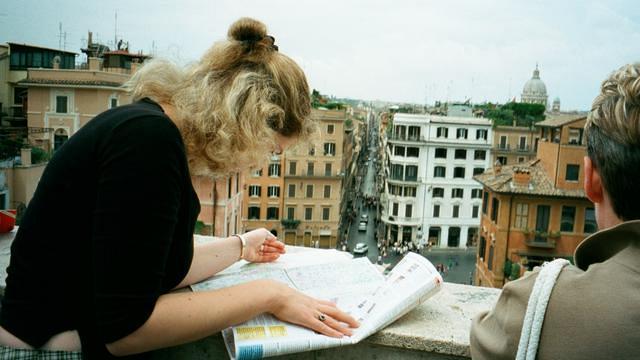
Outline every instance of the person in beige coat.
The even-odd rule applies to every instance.
[[[602,230],[586,238],[575,250],[575,266],[565,266],[558,278],[550,297],[540,336],[537,359],[640,359],[640,123],[640,63],[623,66],[602,83],[601,92],[595,99],[585,127],[588,155],[584,159],[584,187],[587,196],[595,205],[597,223]],[[535,271],[522,279],[506,284],[494,309],[481,314],[473,320],[470,337],[472,359],[515,359],[528,300],[539,272]]]

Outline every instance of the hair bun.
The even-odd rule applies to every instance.
[[[228,31],[228,37],[233,40],[241,41],[245,41],[256,42],[262,40],[266,36],[267,32],[266,25],[259,21],[254,19],[245,17],[238,20],[231,25]]]

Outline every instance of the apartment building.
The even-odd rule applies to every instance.
[[[200,234],[218,237],[228,237],[234,234],[245,232],[242,221],[244,186],[244,178],[239,172],[227,178],[221,179],[214,179],[210,177],[196,176],[192,177],[192,183],[200,201],[201,209],[198,219],[200,226],[195,227]]]
[[[539,142],[539,129],[519,126],[496,126],[493,130],[494,133],[492,151],[492,159],[491,164],[495,164],[497,160],[503,165],[522,164],[535,159],[538,140]]]
[[[273,155],[270,159],[269,163],[266,167],[249,171],[243,173],[244,181],[244,187],[242,219],[243,232],[249,231],[258,228],[265,228],[271,231],[275,236],[281,236],[282,232],[282,224],[281,224],[284,195],[284,174],[283,172],[285,159],[283,155]]]
[[[300,145],[285,152],[284,175],[284,211],[282,223],[285,243],[293,245],[326,248],[335,248],[339,237],[342,184],[344,175],[343,162],[345,130],[344,125],[347,118],[346,111],[338,110],[325,110],[313,109],[311,116],[317,120],[320,128],[320,136],[310,145]]]
[[[540,139],[538,143],[537,158],[526,163],[503,166],[498,163],[490,170],[474,178],[483,185],[482,219],[475,278],[476,286],[502,287],[506,281],[517,278],[521,273],[552,259],[560,257],[571,259],[578,244],[588,235],[597,230],[594,206],[584,195],[582,160],[586,153],[583,136],[584,116],[575,115],[551,117],[537,124]]]
[[[387,139],[385,168],[386,174],[384,193],[381,198],[382,210],[382,220],[386,228],[386,240],[391,243],[397,242],[412,242],[417,246],[429,244],[434,247],[466,248],[467,244],[472,242],[480,223],[479,210],[481,203],[481,187],[473,180],[473,176],[483,172],[489,167],[492,138],[491,124],[489,120],[481,118],[426,115],[394,114],[392,133]]]

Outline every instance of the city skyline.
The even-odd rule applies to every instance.
[[[640,50],[630,45],[640,40],[640,10],[629,1],[550,2],[520,3],[497,1],[479,4],[464,1],[457,4],[434,2],[327,2],[315,7],[288,1],[264,3],[254,1],[209,3],[195,0],[177,4],[170,2],[143,2],[131,3],[118,0],[107,3],[92,3],[70,0],[54,3],[10,0],[0,5],[0,42],[15,42],[56,48],[61,47],[79,53],[89,31],[93,31],[95,40],[112,45],[115,37],[129,42],[131,51],[141,51],[185,63],[195,60],[216,40],[224,38],[229,25],[240,16],[255,17],[266,23],[282,51],[298,61],[307,74],[311,87],[331,96],[423,104],[441,100],[459,101],[468,98],[477,103],[487,101],[502,103],[514,98],[519,99],[524,85],[538,63],[541,77],[546,84],[550,102],[559,96],[563,110],[588,110],[602,80],[612,71],[625,63],[640,60]],[[60,37],[60,22],[66,37]]]

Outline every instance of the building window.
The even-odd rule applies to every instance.
[[[477,130],[476,131],[476,139],[478,140],[480,139],[487,140],[487,137],[488,131],[484,129],[479,129]]]
[[[433,216],[434,218],[438,218],[440,214],[440,205],[436,204],[433,208]]]
[[[118,106],[118,98],[115,97],[111,97],[109,100],[109,108],[114,108]]]
[[[472,189],[471,196],[472,199],[478,199],[482,197],[482,189]]]
[[[396,138],[403,140],[405,140],[406,136],[406,127],[404,126],[399,125],[395,127],[395,132]]]
[[[306,188],[306,197],[308,198],[312,198],[313,196],[313,185],[307,185]]]
[[[507,165],[507,157],[503,156],[499,156],[498,155],[497,160],[501,165]]]
[[[498,199],[494,197],[492,200],[491,219],[494,223],[495,221],[496,223],[499,210],[499,201]]]
[[[398,203],[393,203],[392,208],[392,215],[394,216],[398,216],[398,211],[399,207]]]
[[[478,250],[479,257],[483,262],[486,251],[486,240],[484,236],[480,236],[480,240]]]
[[[479,214],[479,207],[478,205],[474,205],[472,208],[472,218],[478,218]]]
[[[475,150],[474,153],[474,160],[485,160],[486,158],[486,151],[484,150]]]
[[[330,208],[328,207],[323,207],[322,212],[322,218],[324,221],[328,221],[330,218]]]
[[[499,148],[504,150],[508,149],[507,138],[507,136],[505,135],[501,135],[500,138],[499,144]]]
[[[517,203],[516,206],[516,214],[514,227],[518,229],[528,229],[528,213],[529,211],[528,204],[524,203]]]
[[[484,192],[483,197],[483,204],[482,206],[483,210],[482,210],[485,215],[487,214],[488,208],[488,204],[489,196],[488,192]]]
[[[415,141],[419,141],[420,139],[420,127],[418,126],[409,126],[408,129],[408,140]]]
[[[327,127],[327,134],[333,134],[334,132],[334,125],[332,124],[328,124]]]
[[[522,151],[526,151],[527,149],[526,141],[526,137],[522,136],[519,138],[519,142],[518,149]]]
[[[296,188],[295,184],[289,184],[288,187],[288,197],[293,198],[295,197],[296,192]]]
[[[273,186],[268,186],[268,196],[271,197],[279,197],[280,195],[280,187],[276,185],[275,186],[271,185]]]
[[[489,250],[489,252],[487,264],[488,270],[492,271],[493,269],[494,248],[494,246],[492,245],[490,245]]]
[[[454,158],[457,159],[466,159],[467,151],[464,149],[456,149],[454,154]]]
[[[267,220],[278,220],[279,218],[279,208],[277,207],[268,207],[267,210]]]
[[[296,175],[297,169],[297,162],[293,161],[290,161],[289,164],[289,175]]]
[[[468,135],[468,129],[464,128],[458,128],[456,131],[456,137],[457,139],[464,138],[462,139],[467,139]]]
[[[447,138],[448,136],[448,128],[444,127],[438,127],[437,130],[437,135],[436,135],[439,139],[440,137]]]
[[[405,156],[405,147],[401,146],[395,146],[394,149],[394,156]]]
[[[525,158],[523,157],[518,157],[518,163],[523,163],[525,162]]]
[[[434,167],[434,177],[439,177],[444,178],[446,175],[446,168],[443,166],[438,166]]]
[[[408,181],[417,181],[417,178],[418,166],[412,165],[407,165],[405,169],[405,180]]]
[[[405,207],[405,217],[410,218],[412,217],[412,206],[411,204],[407,204]]]
[[[274,177],[279,177],[280,175],[280,164],[276,163],[269,165],[268,174],[269,176]]]
[[[402,195],[402,187],[397,185],[388,184],[388,188],[389,194],[394,195]]]
[[[546,232],[549,230],[550,210],[550,205],[538,205],[536,213],[536,225],[535,230],[538,232]],[[546,239],[539,236],[536,236],[535,240],[537,241],[546,242]]]
[[[447,156],[447,149],[445,148],[436,148],[435,151],[435,158],[446,158]]]
[[[256,169],[252,171],[252,176],[255,177],[261,177],[263,172],[263,170],[261,169]]]
[[[407,197],[416,197],[416,187],[411,187],[409,186],[404,188],[404,196]]]
[[[254,206],[256,205],[252,206],[249,206],[248,209],[248,219],[251,220],[256,220],[260,218],[260,206]]]
[[[335,143],[324,143],[324,155],[327,156],[335,156],[336,152],[336,148]]]
[[[305,207],[305,220],[312,220],[313,214],[313,208],[311,207]]]
[[[290,221],[291,220],[295,219],[295,207],[288,207],[287,210],[287,217]]]
[[[453,188],[452,191],[452,198],[463,198],[464,190],[461,188]]]
[[[323,194],[324,198],[330,198],[331,196],[331,185],[324,185]]]
[[[484,170],[484,168],[475,167],[473,170],[473,175],[476,176],[474,175],[479,175],[483,173],[484,173],[485,168]]]
[[[459,213],[460,207],[459,205],[454,205],[452,209],[452,216],[453,218],[457,218],[459,217]]]
[[[308,162],[307,165],[307,175],[309,176],[313,176],[314,174],[314,163],[312,162]]]
[[[433,193],[432,197],[435,198],[443,198],[444,196],[444,188],[436,187],[437,188],[433,188]]]
[[[565,232],[573,232],[574,228],[575,215],[576,211],[576,206],[562,206],[562,211],[560,231]]]
[[[583,129],[581,128],[569,128],[569,144],[577,145],[582,143]]]
[[[330,163],[326,163],[325,166],[325,176],[331,176],[332,174],[332,164]]]
[[[409,157],[419,157],[419,148],[415,147],[407,147],[406,150],[406,156]]]
[[[402,165],[396,164],[392,164],[391,167],[391,179],[396,180],[403,180],[404,171],[404,167]]]
[[[257,185],[250,185],[249,188],[249,196],[256,197],[260,197],[261,195],[261,186]]]
[[[454,170],[454,178],[464,178],[465,176],[465,168],[463,167],[455,167]]]
[[[596,221],[594,208],[585,208],[585,214],[584,227],[583,232],[588,234],[597,232],[597,223]]]
[[[56,96],[56,113],[68,113],[68,97],[66,96]]]
[[[578,181],[579,177],[579,174],[580,166],[575,164],[567,164],[566,169],[566,173],[565,180],[568,181]]]

